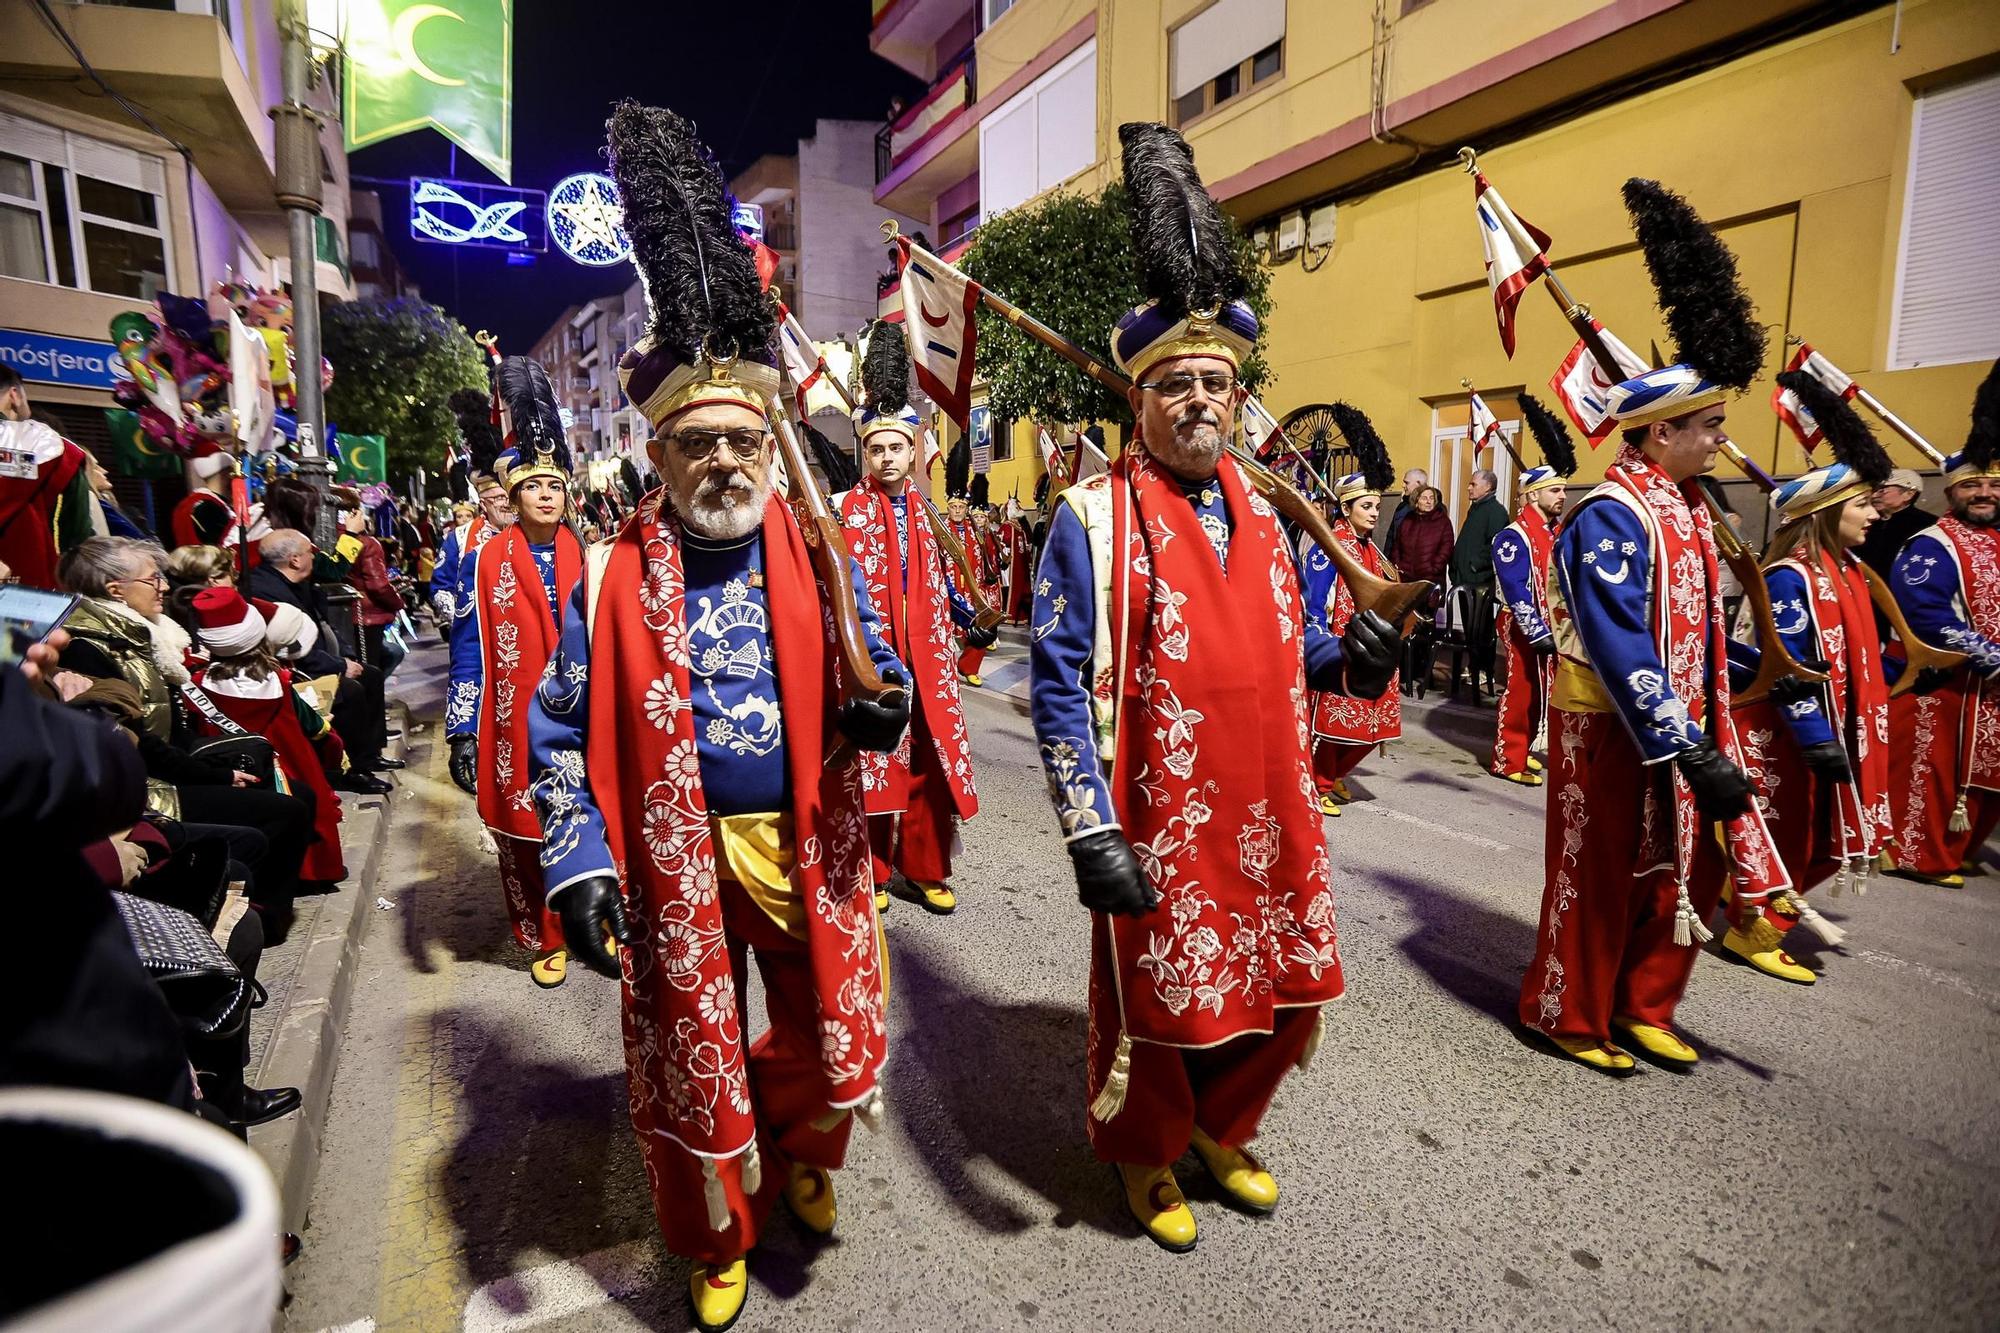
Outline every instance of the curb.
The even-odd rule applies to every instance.
[[[297,965],[296,978],[259,1063],[247,1081],[255,1087],[292,1086],[301,1089],[302,1105],[295,1114],[252,1130],[250,1144],[268,1168],[279,1189],[281,1221],[285,1231],[302,1231],[317,1173],[334,1078],[357,973],[362,940],[376,896],[376,878],[386,850],[394,799],[372,796],[346,810],[343,821],[343,845],[360,852],[359,867],[340,892],[353,894],[345,909],[320,912]],[[391,716],[401,711],[404,735],[390,746],[392,756],[406,752],[411,719],[394,699],[390,701]]]

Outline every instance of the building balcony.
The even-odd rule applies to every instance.
[[[928,83],[937,77],[937,46],[955,26],[975,23],[976,0],[871,0],[872,10],[870,41],[872,51]]]
[[[940,190],[967,176],[978,167],[978,136],[970,133],[976,119],[971,113],[978,96],[975,52],[969,48],[949,66],[921,100],[881,127],[877,133],[875,202],[896,211],[921,216],[929,212],[929,204]]]

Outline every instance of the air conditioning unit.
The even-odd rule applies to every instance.
[[[1336,231],[1336,206],[1330,202],[1313,208],[1306,213],[1306,244],[1317,251],[1334,245]]]
[[[1303,214],[1297,210],[1282,215],[1277,222],[1274,258],[1283,260],[1297,253],[1305,244],[1306,228]]]
[[[1272,224],[1267,221],[1258,223],[1251,228],[1250,238],[1253,249],[1259,259],[1269,261],[1274,229]]]

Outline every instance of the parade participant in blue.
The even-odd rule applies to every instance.
[[[1905,544],[1889,584],[1914,634],[1924,642],[1967,657],[1934,692],[1901,694],[1891,702],[1891,789],[1895,831],[1888,855],[1896,875],[1949,888],[1962,888],[1966,871],[1977,871],[1977,853],[2000,823],[2000,365],[1995,365],[1977,392],[1966,446],[1944,460],[1945,495],[1950,512]]]
[[[480,818],[495,840],[506,909],[516,941],[533,955],[529,970],[534,983],[545,988],[562,984],[568,963],[559,920],[548,904],[539,861],[543,833],[530,794],[528,704],[557,645],[561,614],[581,574],[582,546],[569,526],[571,465],[553,387],[540,363],[527,356],[506,357],[499,369],[500,388],[515,447],[499,454],[494,466],[517,521],[463,557],[461,579],[466,595],[452,632],[446,727],[453,781],[476,798]]]
[[[1656,1063],[1687,1070],[1699,1054],[1674,1031],[1673,1018],[1728,872],[1734,869],[1736,894],[1753,903],[1790,886],[1753,798],[1730,709],[1728,658],[1712,519],[1698,482],[1726,443],[1726,400],[1760,373],[1766,338],[1736,280],[1733,257],[1684,202],[1653,182],[1634,179],[1623,190],[1677,350],[1677,363],[1623,381],[1609,393],[1610,413],[1623,429],[1623,447],[1598,486],[1567,516],[1556,539],[1547,594],[1558,659],[1551,699],[1551,758],[1544,891],[1536,952],[1522,983],[1521,1023],[1572,1059],[1610,1074],[1631,1071],[1633,1056],[1610,1040],[1614,1025]]]
[[[1380,698],[1361,698],[1339,691],[1314,691],[1310,697],[1311,766],[1320,812],[1335,816],[1352,796],[1344,778],[1378,745],[1401,737],[1400,689],[1394,677]],[[1390,566],[1372,542],[1383,494],[1394,486],[1395,476],[1386,445],[1363,412],[1343,401],[1330,406],[1343,439],[1356,456],[1361,469],[1334,482],[1334,498],[1341,511],[1332,524],[1335,537],[1369,571],[1382,575]],[[1352,593],[1338,576],[1330,556],[1303,532],[1296,540],[1303,597],[1308,619],[1319,619],[1326,634],[1336,639],[1343,634],[1355,610]]]
[[[1516,486],[1522,497],[1520,516],[1493,539],[1492,552],[1499,602],[1498,637],[1507,647],[1506,675],[1498,705],[1496,743],[1489,771],[1507,780],[1530,786],[1541,786],[1543,765],[1534,752],[1546,751],[1548,697],[1553,678],[1555,642],[1549,626],[1545,587],[1556,527],[1566,502],[1568,477],[1576,470],[1575,447],[1566,428],[1536,399],[1525,393],[1518,396],[1523,417],[1542,451],[1543,463],[1522,473]]]
[[[1372,611],[1355,616],[1338,642],[1303,608],[1297,571],[1272,507],[1225,450],[1246,392],[1236,377],[1259,335],[1226,220],[1201,183],[1185,140],[1160,124],[1127,124],[1119,131],[1146,301],[1120,319],[1110,338],[1114,359],[1135,382],[1128,397],[1138,430],[1110,471],[1067,488],[1055,508],[1037,580],[1033,619],[1031,711],[1043,762],[1083,905],[1092,911],[1087,1127],[1096,1156],[1115,1166],[1127,1207],[1150,1239],[1176,1253],[1194,1247],[1197,1226],[1172,1170],[1192,1144],[1232,1205],[1259,1215],[1276,1207],[1278,1184],[1247,1147],[1286,1072],[1311,1058],[1323,1004],[1343,993],[1324,825],[1313,806],[1303,723],[1308,688],[1375,698],[1387,688],[1400,654],[1396,631]]]
[[[873,897],[859,766],[843,753],[893,750],[909,719],[905,690],[870,697],[842,686],[856,668],[855,635],[886,682],[907,680],[884,640],[857,573],[843,586],[820,579],[815,562],[840,570],[836,524],[816,508],[811,538],[774,489],[775,312],[732,220],[720,170],[687,121],[670,112],[621,101],[609,122],[611,166],[650,311],[646,334],[618,367],[624,391],[654,427],[646,448],[662,480],[615,537],[592,546],[529,720],[534,792],[546,838],[542,865],[573,961],[622,979],[622,1013],[630,1112],[666,1248],[694,1260],[688,1291],[699,1328],[727,1329],[745,1304],[748,1253],[780,1196],[806,1227],[825,1234],[836,1221],[830,1172],[842,1163],[854,1114],[875,1120],[886,1048],[886,973]],[[770,1026],[753,1045],[745,1011],[750,953],[760,974]],[[795,499],[815,483],[792,466]]]
[[[991,647],[998,635],[975,625],[974,608],[951,579],[945,554],[910,489],[921,423],[908,401],[908,351],[900,324],[880,323],[872,331],[861,369],[865,402],[855,418],[864,475],[838,502],[847,538],[897,657],[911,668],[915,700],[911,727],[895,753],[862,757],[878,908],[889,890],[940,916],[955,911],[957,899],[948,882],[957,823],[973,817],[978,805],[957,668],[955,634],[961,632],[972,649]]]
[[[447,531],[442,540],[428,588],[439,632],[449,643],[452,628],[460,612],[461,576],[464,557],[513,521],[513,511],[495,471],[495,461],[503,447],[486,394],[468,389],[455,392],[450,400],[465,442],[470,483],[477,500],[477,513]]]

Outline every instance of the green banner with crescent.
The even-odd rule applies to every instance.
[[[114,447],[114,470],[128,477],[160,479],[181,477],[183,470],[181,459],[160,449],[146,437],[136,413],[122,409],[106,409],[105,414]]]
[[[511,0],[351,0],[347,13],[343,107],[345,145],[349,151],[417,129],[432,127],[469,153],[504,182],[511,182]]]
[[[362,485],[386,481],[386,438],[381,435],[356,435],[341,433],[337,437],[340,456],[335,478],[338,482]]]

